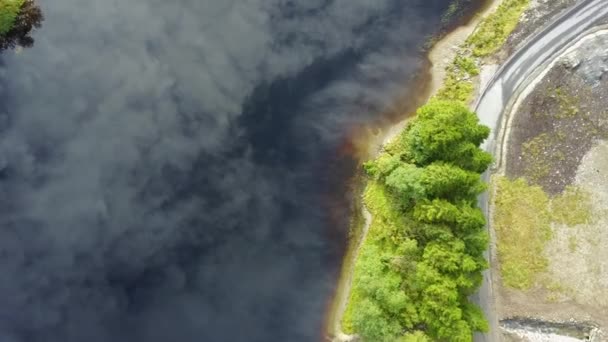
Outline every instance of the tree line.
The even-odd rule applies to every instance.
[[[489,266],[483,255],[488,243],[484,215],[477,205],[477,196],[487,188],[480,176],[492,162],[491,156],[478,147],[489,136],[489,128],[479,124],[478,117],[459,102],[434,99],[419,109],[417,115],[397,139],[375,160],[363,165],[371,180],[364,195],[366,204],[373,216],[372,227],[356,263],[348,325],[366,341],[471,341],[474,331],[487,331],[488,325],[480,308],[468,299],[481,285],[482,271]]]

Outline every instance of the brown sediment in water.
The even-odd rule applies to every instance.
[[[369,123],[351,127],[340,145],[334,154],[332,165],[328,171],[332,178],[342,178],[336,179],[335,186],[328,192],[323,204],[327,211],[329,223],[332,228],[328,234],[332,249],[341,262],[335,269],[333,295],[327,300],[325,314],[324,325],[321,334],[323,340],[328,340],[328,334],[333,334],[338,306],[336,299],[345,280],[343,275],[344,271],[353,261],[353,254],[359,240],[364,220],[361,213],[362,203],[362,195],[365,185],[365,176],[360,165],[365,161],[370,159],[379,151],[386,131],[394,125],[412,116],[416,108],[423,104],[428,96],[430,80],[429,74],[430,62],[425,59],[420,71],[407,86],[405,93],[409,94],[408,101],[404,95],[388,110],[379,115],[377,119]]]
[[[405,121],[415,115],[415,110],[426,102],[437,89],[437,78],[443,79],[443,75],[435,75],[431,55],[436,48],[447,49],[451,46],[441,46],[442,40],[464,26],[476,25],[475,20],[479,13],[485,13],[492,8],[497,0],[481,0],[473,3],[465,14],[441,30],[433,40],[433,44],[420,53],[424,55],[418,73],[412,77],[404,87],[402,95],[397,98],[392,106],[378,115],[374,121],[351,127],[336,151],[335,156],[336,160],[348,160],[352,169],[348,172],[336,172],[330,168],[329,173],[347,176],[337,181],[338,186],[328,193],[326,201],[330,223],[333,228],[329,235],[336,253],[341,256],[341,263],[336,269],[333,295],[327,300],[323,330],[321,332],[321,340],[331,340],[338,320],[341,320],[340,305],[339,300],[348,270],[354,262],[354,254],[361,238],[360,234],[365,223],[362,214],[362,193],[365,187],[365,177],[361,168],[362,163],[373,158],[381,149],[392,129],[402,129]],[[446,66],[436,65],[435,69]],[[334,163],[335,166],[342,163]]]

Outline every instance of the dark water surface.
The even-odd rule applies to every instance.
[[[347,237],[349,195],[345,183],[355,172],[356,156],[339,152],[353,127],[371,122],[394,101],[421,64],[420,48],[428,35],[436,31],[449,0],[181,0],[41,0],[46,20],[35,36],[35,46],[20,53],[4,52],[0,65],[0,342],[63,342],[320,341],[325,310],[331,295]]]

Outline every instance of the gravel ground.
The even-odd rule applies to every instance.
[[[608,77],[594,79],[593,85],[581,75],[582,66],[575,69],[565,63],[561,63],[548,73],[520,108],[512,124],[509,149],[507,156],[506,172],[509,177],[524,177],[533,182],[540,185],[549,193],[554,195],[563,191],[565,187],[573,182],[578,167],[583,157],[591,148],[597,140],[608,137],[608,126],[606,121],[608,97]]]
[[[555,237],[547,246],[547,253],[550,257],[549,272],[552,278],[563,287],[565,292],[561,298],[554,298],[559,301],[573,300],[589,307],[598,314],[608,316],[608,215],[608,151],[608,142],[604,141],[597,144],[583,158],[576,175],[575,184],[588,191],[593,199],[592,206],[592,211],[595,215],[593,222],[572,227],[560,226],[554,226]],[[569,247],[571,241],[575,241],[575,248]],[[603,317],[603,321],[608,321],[608,317]]]
[[[601,328],[599,341],[606,341],[608,328],[608,177],[608,141],[598,141],[583,158],[577,170],[573,184],[581,187],[590,193],[593,199],[592,208],[595,218],[592,222],[572,227],[553,224],[554,237],[548,244],[545,251],[549,261],[548,272],[543,276],[544,282],[553,288],[538,287],[526,292],[501,287],[499,292],[502,299],[502,316],[507,317],[533,317],[547,321],[567,322],[565,321],[588,322]],[[542,341],[542,339],[519,338],[511,335],[506,341]],[[576,248],[571,248],[572,237],[576,242]]]
[[[556,64],[523,102],[512,122],[508,150],[506,156],[506,174],[511,178],[524,177],[541,186],[551,195],[559,194],[569,185],[575,185],[588,192],[592,199],[592,222],[571,227],[553,224],[554,236],[545,249],[549,262],[548,271],[544,276],[546,285],[526,292],[516,291],[499,286],[503,317],[521,316],[556,321],[592,322],[600,326],[605,333],[608,327],[608,34],[590,40]],[[608,341],[608,335],[598,336],[598,341]]]

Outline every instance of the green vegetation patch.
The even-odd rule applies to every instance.
[[[347,305],[345,310],[342,316],[341,327],[343,332],[347,334],[354,334],[355,332],[353,325],[352,319],[353,311],[354,313],[354,308],[360,305],[361,297],[353,288],[350,293]]]
[[[565,154],[559,150],[557,153],[552,153],[553,147],[558,144],[558,135],[545,133],[542,133],[522,144],[522,161],[525,166],[524,173],[526,176],[532,183],[537,184],[549,175],[552,168],[551,166],[556,164],[565,159]]]
[[[448,67],[446,77],[442,86],[436,96],[439,99],[457,101],[465,104],[471,101],[474,89],[470,74],[463,70],[458,68],[454,63]]]
[[[459,54],[454,60],[446,69],[446,76],[443,85],[436,95],[436,99],[457,101],[467,105],[473,98],[474,87],[472,79],[479,74],[479,58],[486,57],[497,51],[504,43],[509,35],[515,28],[521,15],[528,6],[530,0],[504,0],[497,10],[482,21],[476,30],[467,40],[464,46],[461,47]]]
[[[573,226],[581,224],[589,224],[592,220],[592,214],[591,197],[588,192],[579,187],[573,186],[568,186],[563,193],[556,197],[551,202],[551,215],[553,222],[559,223],[569,226]]]
[[[5,34],[11,30],[18,15],[25,0],[0,0],[0,35]]]
[[[470,56],[470,51],[463,50],[460,55],[456,56],[452,64],[447,67],[446,72],[446,77],[443,85],[436,96],[438,99],[456,101],[467,104],[471,101],[474,88],[472,78],[480,74],[479,68],[475,59]]]
[[[519,289],[528,289],[535,284],[538,275],[546,270],[548,262],[544,254],[545,245],[550,239],[552,235],[550,224],[549,198],[540,186],[530,186],[525,180],[519,179],[512,181],[504,177],[497,177],[495,181],[495,194],[493,218],[493,226],[497,235],[497,248],[503,282],[506,286]]]
[[[366,299],[364,287],[369,279],[389,277],[389,269],[381,267],[374,263],[382,259],[390,259],[390,251],[395,249],[399,243],[403,241],[404,236],[401,228],[406,227],[406,219],[398,208],[394,207],[399,202],[391,200],[391,196],[379,181],[369,181],[364,194],[364,203],[372,215],[372,220],[367,238],[361,247],[355,265],[352,288],[348,304],[342,319],[342,328],[345,333],[355,333],[353,320],[362,318],[354,316],[355,308],[370,308],[362,302]],[[382,338],[387,337],[375,331],[374,336]],[[392,336],[389,330],[385,330],[387,334]]]
[[[409,226],[408,219],[399,208],[399,203],[386,189],[381,182],[370,180],[364,194],[364,203],[372,215],[372,220],[367,238],[361,247],[356,261],[350,298],[342,320],[342,329],[347,333],[354,333],[363,330],[366,337],[374,341],[394,341],[400,333],[407,327],[412,328],[416,315],[410,300],[401,289],[402,278],[399,274],[399,270],[406,266],[409,261],[416,259],[417,247],[415,241],[407,238],[405,228]]]
[[[572,118],[576,116],[580,113],[580,102],[578,98],[574,96],[570,95],[560,87],[556,87],[554,91],[554,96],[556,96],[559,104],[559,110],[556,116],[559,119]]]
[[[417,116],[389,148],[375,160],[364,165],[370,179],[364,194],[364,201],[373,218],[367,238],[362,245],[355,265],[351,295],[342,323],[344,332],[360,334],[365,341],[429,341],[434,340],[470,342],[475,331],[486,331],[488,326],[479,307],[469,301],[469,296],[475,292],[481,283],[483,270],[488,266],[483,254],[488,242],[483,213],[477,207],[477,196],[486,189],[479,176],[491,162],[491,156],[479,148],[479,144],[490,134],[488,128],[480,125],[477,116],[459,102],[434,100],[418,110]]]
[[[515,180],[510,180],[505,177],[499,177],[494,180],[495,192],[493,217],[494,221],[493,225],[497,235],[498,256],[500,260],[502,277],[505,285],[514,288],[525,290],[533,286],[538,281],[538,276],[546,270],[548,262],[544,254],[545,245],[552,237],[551,223],[556,223],[572,226],[589,223],[592,216],[591,200],[589,193],[578,187],[570,186],[562,193],[552,198],[539,186],[530,184],[522,178]],[[568,246],[570,252],[576,251],[578,244],[575,237],[571,237]]]
[[[548,281],[545,285],[545,288],[548,292],[545,298],[546,302],[554,303],[560,301],[560,299],[568,298],[568,297],[572,296],[572,289],[565,287],[561,284],[557,282]]]
[[[510,34],[518,24],[521,14],[525,11],[529,4],[529,0],[504,0],[495,12],[482,21],[474,33],[467,40],[467,45],[471,48],[473,56],[478,57],[483,57],[491,55],[499,49],[504,43]]]

